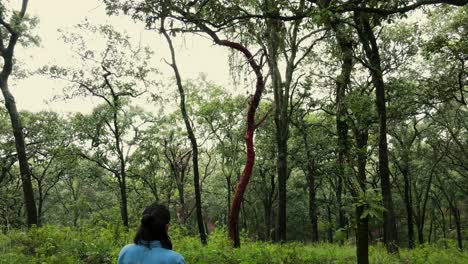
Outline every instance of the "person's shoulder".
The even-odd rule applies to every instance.
[[[171,250],[168,250],[168,254],[169,254],[172,260],[174,260],[174,262],[178,264],[182,264],[185,263],[184,257],[179,253],[175,251]]]
[[[128,244],[122,248],[119,254],[119,256],[122,256],[127,254],[131,254],[136,251],[140,251],[141,250],[141,246],[134,244]]]
[[[126,245],[122,248],[120,252],[122,252],[120,253],[126,252],[133,249],[138,247],[138,245],[134,244],[128,244]]]
[[[136,250],[134,249],[138,246],[134,244],[128,244],[121,249],[118,256],[117,261],[118,264],[122,264],[127,263],[127,260],[129,257],[130,259],[133,254],[132,252]]]

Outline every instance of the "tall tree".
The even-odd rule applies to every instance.
[[[0,87],[5,100],[5,104],[11,120],[12,131],[14,135],[16,148],[20,169],[23,192],[27,216],[27,223],[28,227],[38,223],[37,216],[37,209],[34,200],[34,196],[29,166],[28,162],[24,137],[20,116],[17,109],[15,99],[9,88],[9,78],[13,71],[14,63],[14,50],[19,40],[24,34],[24,24],[27,19],[25,17],[28,4],[28,0],[23,0],[21,8],[19,12],[13,11],[8,23],[7,18],[8,13],[4,4],[0,3],[0,55],[3,59],[3,66],[0,75]]]
[[[185,89],[182,83],[182,79],[176,60],[176,56],[172,40],[170,36],[167,32],[165,28],[165,19],[163,16],[161,19],[161,26],[160,31],[164,36],[168,44],[171,55],[171,63],[168,63],[173,69],[180,98],[180,102],[179,106],[184,122],[187,133],[191,144],[192,150],[191,156],[193,165],[193,171],[195,195],[196,209],[196,213],[199,233],[202,244],[205,245],[207,244],[207,239],[206,235],[204,222],[202,214],[202,206],[200,184],[199,159],[199,152],[197,140],[194,131],[191,121],[186,109],[186,102]]]
[[[69,82],[66,97],[91,96],[101,100],[104,104],[95,109],[93,114],[89,116],[77,116],[77,123],[81,128],[83,142],[91,141],[91,150],[95,152],[90,155],[83,152],[82,157],[94,162],[114,175],[118,182],[120,193],[120,206],[122,222],[124,226],[128,227],[127,183],[127,169],[129,156],[132,148],[137,144],[139,137],[139,127],[146,122],[144,114],[140,109],[129,107],[130,100],[143,94],[149,86],[153,84],[152,74],[157,71],[148,65],[152,53],[145,47],[135,48],[130,42],[129,37],[114,30],[111,26],[105,25],[95,26],[85,23],[77,26],[84,31],[77,33],[71,33],[64,36],[65,41],[70,43],[76,53],[78,62],[77,68],[54,66],[44,69],[52,78]],[[104,37],[105,41],[104,48],[96,51],[93,47],[86,46],[87,38],[92,36]]]
[[[352,38],[345,25],[338,22],[339,18],[332,18],[329,22],[331,27],[334,31],[336,40],[339,48],[339,55],[341,62],[341,70],[340,74],[336,79],[336,93],[335,91],[336,115],[337,147],[338,179],[338,183],[336,191],[337,200],[339,208],[338,219],[338,228],[345,228],[345,218],[342,206],[342,196],[345,178],[346,158],[349,152],[348,131],[348,126],[346,120],[347,108],[345,104],[346,95],[346,91],[349,85],[350,85],[351,73],[353,66],[353,47]]]
[[[302,0],[295,4],[289,3],[284,3],[280,1],[269,0],[263,2],[264,6],[260,9],[267,16],[265,19],[265,32],[266,38],[257,38],[257,42],[264,48],[271,76],[271,85],[273,89],[274,101],[274,117],[276,130],[277,160],[278,188],[278,220],[277,241],[286,241],[287,188],[288,170],[288,144],[291,113],[294,110],[291,105],[292,98],[299,82],[302,81],[303,74],[297,74],[297,70],[304,58],[308,56],[317,41],[324,38],[326,34],[313,40],[311,39],[318,33],[325,30],[309,25],[305,19],[298,19],[288,23],[283,22],[275,17],[280,16],[281,13],[290,11],[294,13],[301,12],[306,8],[306,2]],[[281,73],[281,62],[285,63],[284,74]],[[303,30],[305,28],[310,29],[310,31]]]
[[[44,224],[44,216],[46,211],[51,208],[49,201],[52,200],[50,196],[54,188],[65,174],[70,169],[71,165],[67,156],[70,151],[68,148],[72,139],[69,123],[57,113],[44,111],[37,113],[22,112],[24,124],[27,128],[25,135],[26,144],[29,146],[28,159],[31,165],[31,176],[35,184],[36,190],[36,199],[38,219],[38,225]]]
[[[393,253],[398,252],[396,223],[389,172],[388,157],[387,132],[387,120],[385,92],[385,86],[378,43],[374,32],[370,22],[370,15],[365,13],[355,12],[354,17],[359,38],[362,45],[368,61],[364,64],[370,71],[372,78],[372,82],[375,88],[376,98],[376,105],[379,118],[379,171],[383,201],[383,204],[386,209],[384,212],[384,241],[389,252]]]

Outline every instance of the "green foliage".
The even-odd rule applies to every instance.
[[[365,208],[363,212],[360,217],[362,219],[366,218],[368,216],[371,218],[375,218],[380,219],[382,216],[383,212],[385,209],[381,204],[382,197],[378,190],[374,189],[366,189],[365,192],[361,192],[359,197],[355,198],[353,205],[356,207],[364,206]]]
[[[128,233],[119,225],[108,224],[101,226],[89,226],[80,230],[67,227],[49,226],[34,228],[27,232],[17,230],[5,235],[0,235],[0,263],[115,263],[118,253],[123,246],[132,240],[133,230]],[[186,235],[186,231],[181,228],[173,227],[171,233],[174,249],[183,255],[187,263],[251,264],[296,263],[355,263],[355,254],[353,245],[340,246],[335,244],[308,244],[298,243],[276,244],[254,241],[243,238],[242,249],[233,249],[226,237],[225,229],[219,229],[210,235],[208,246],[204,247],[200,244],[198,238]],[[434,245],[427,245],[411,251],[403,250],[400,256],[388,255],[382,245],[371,246],[370,255],[370,263],[446,263],[459,264],[468,262],[468,254],[459,252],[453,244],[449,249],[442,249]]]

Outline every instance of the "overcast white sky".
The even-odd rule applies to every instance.
[[[45,65],[53,64],[66,66],[69,61],[68,46],[60,38],[57,29],[71,30],[73,26],[87,19],[94,24],[110,23],[119,31],[126,31],[138,43],[139,41],[150,46],[155,53],[155,66],[168,77],[172,77],[172,73],[169,67],[162,62],[162,58],[169,58],[169,53],[166,42],[155,32],[145,30],[142,23],[135,23],[127,17],[107,17],[103,5],[97,0],[40,0],[29,2],[27,14],[39,17],[40,22],[36,32],[41,38],[41,46],[36,48],[17,48],[16,53],[16,58],[29,69],[35,69]],[[177,38],[173,41],[177,49],[178,63],[184,79],[195,78],[202,73],[207,74],[208,78],[218,84],[226,86],[230,85],[228,58],[228,52],[226,48],[213,45],[212,41],[201,37],[187,36],[183,38]],[[51,110],[62,112],[89,112],[93,106],[93,101],[81,99],[66,102],[60,101],[49,102],[54,95],[61,95],[64,84],[53,81],[43,76],[33,76],[24,80],[16,81],[12,80],[11,87],[12,92],[16,98],[18,109],[32,111]],[[21,0],[11,0],[10,6],[19,9]]]

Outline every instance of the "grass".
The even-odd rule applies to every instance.
[[[0,236],[0,264],[19,263],[23,264],[50,263],[64,264],[71,263],[115,263],[118,253],[123,246],[131,241],[133,232],[125,232],[121,226],[109,225],[102,227],[94,227],[75,229],[69,227],[47,226],[36,228],[27,231],[16,230]],[[183,229],[176,228],[171,231],[174,249],[182,254],[188,263],[209,264],[213,263],[226,264],[257,264],[338,263],[355,263],[355,249],[353,245],[339,245],[326,243],[312,244],[296,243],[276,244],[243,239],[241,249],[232,249],[223,229],[210,235],[208,246],[202,247],[197,237],[187,236]],[[413,263],[417,264],[444,263],[457,264],[468,263],[468,254],[458,251],[455,246],[449,243],[449,249],[444,249],[435,245],[427,245],[411,250],[402,249],[399,256],[388,255],[383,247],[378,245],[370,247],[370,263]]]

